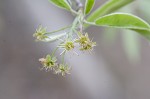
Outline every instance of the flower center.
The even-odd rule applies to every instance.
[[[65,47],[65,49],[69,51],[70,50],[74,49],[74,47],[75,47],[73,42],[66,42]]]

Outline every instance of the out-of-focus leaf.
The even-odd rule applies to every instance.
[[[135,63],[139,62],[140,58],[140,48],[141,48],[139,36],[134,31],[126,30],[121,30],[122,38],[123,42],[122,46],[123,46],[127,57],[130,61],[131,63]],[[136,6],[132,5],[129,5],[129,6],[122,9],[121,10],[121,11],[130,13],[134,13],[136,14],[135,10],[136,12]],[[140,6],[139,4],[138,7]],[[138,1],[137,2],[138,4]]]
[[[65,0],[49,0],[49,2],[59,7],[64,9],[69,10],[71,9],[71,7],[67,1]]]
[[[117,36],[117,31],[118,33],[117,29],[113,28],[105,28],[104,31],[103,36],[103,40],[104,38],[106,43],[106,39],[109,43],[113,43],[115,40]]]
[[[87,20],[91,22],[95,21],[98,17],[108,14],[109,14],[115,11],[128,4],[136,0],[109,0],[109,1],[104,4],[104,5],[100,7],[90,15],[87,19]]]
[[[143,0],[138,0],[137,4],[138,3],[139,3],[138,8],[137,8],[139,12],[137,12],[141,14],[139,15],[144,18],[149,22],[150,22],[150,13],[149,9],[150,5],[148,4],[150,4],[150,0],[144,0],[144,3]]]
[[[92,9],[94,5],[95,1],[96,0],[86,0],[85,7],[84,11],[85,15],[89,13],[90,13],[90,12]]]
[[[114,13],[112,14],[111,14],[98,18],[95,22],[96,25],[101,26],[112,27],[117,28],[121,28],[133,30],[137,32],[145,37],[149,40],[150,40],[150,25],[143,20],[136,16],[130,14],[124,13]]]
[[[138,36],[135,32],[127,30],[126,31],[122,31],[123,45],[124,48],[128,58],[129,58],[131,62],[135,62],[139,61],[139,57],[140,59],[139,55],[140,51],[139,53],[139,48],[140,48]]]

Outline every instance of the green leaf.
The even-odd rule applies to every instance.
[[[128,4],[136,0],[109,0],[109,1],[104,4],[104,5],[100,7],[90,15],[87,19],[89,22],[93,22],[99,17],[104,15],[109,14],[115,11]]]
[[[67,1],[65,0],[49,0],[49,2],[59,7],[64,9],[69,10],[71,9],[71,7]]]
[[[143,20],[136,16],[130,14],[124,13],[114,13],[112,14],[111,14],[98,18],[95,22],[96,25],[101,26],[111,27],[118,28],[123,28],[133,30],[139,33],[150,40],[150,25]]]
[[[95,0],[86,0],[84,12],[86,14],[84,15],[89,14],[93,7],[95,2]]]

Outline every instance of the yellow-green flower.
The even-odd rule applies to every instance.
[[[96,46],[96,42],[88,41],[90,42],[88,42],[85,44],[81,46],[80,50],[84,51],[89,50],[87,51],[92,51],[94,46]]]
[[[82,33],[78,32],[78,36],[79,38],[74,42],[79,43],[80,47],[80,50],[84,51],[89,50],[87,51],[92,51],[94,46],[96,46],[96,42],[93,42],[93,41],[89,39],[89,37],[87,33],[86,32],[84,36]]]
[[[56,61],[57,61],[56,57],[52,57],[49,55],[48,55],[44,58],[40,58],[39,60],[43,66],[42,69],[45,69],[46,71],[53,70],[57,65]]]
[[[70,41],[69,41],[64,44],[64,48],[68,51],[72,50],[73,48],[74,50],[75,45],[74,47],[74,42]]]
[[[66,42],[61,43],[58,47],[64,49],[62,53],[60,55],[68,51],[70,51],[74,49],[75,48],[74,41],[68,40],[64,41]]]
[[[33,34],[33,38],[34,36],[38,41],[42,41],[46,39],[47,38],[49,38],[45,35],[46,31],[47,33],[46,28],[44,28],[40,25],[38,29],[35,30],[37,31]]]
[[[66,64],[59,64],[59,65],[55,72],[57,74],[62,74],[60,75],[65,76],[66,74],[70,74],[70,70],[71,68]]]
[[[86,32],[84,36],[82,33],[78,32],[78,36],[79,38],[74,42],[81,44],[79,45],[83,45],[86,44],[89,40],[90,42],[90,40],[87,33]]]

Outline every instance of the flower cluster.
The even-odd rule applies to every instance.
[[[86,32],[84,36],[82,33],[78,32],[78,40],[77,38],[76,43],[79,43],[80,46],[80,50],[83,51],[92,51],[94,46],[96,46],[96,42],[93,42],[93,41],[89,39],[89,37],[87,33]]]
[[[66,63],[65,65],[64,58],[66,53],[68,52],[72,52],[78,55],[76,51],[75,53],[75,49],[79,49],[79,51],[86,51],[91,52],[96,45],[96,42],[93,42],[93,40],[89,38],[88,33],[85,33],[84,30],[84,17],[82,11],[79,11],[79,14],[75,19],[71,26],[68,26],[66,27],[55,31],[49,32],[46,31],[46,28],[44,28],[41,26],[39,26],[39,27],[33,35],[38,41],[50,42],[51,41],[60,41],[56,48],[52,54],[53,55],[48,55],[44,58],[40,58],[39,60],[43,66],[42,69],[46,71],[52,71],[56,74],[61,74],[63,76],[70,73],[70,68]],[[58,49],[62,49],[64,50],[60,53],[60,57],[62,57],[62,63],[57,63],[57,60],[55,56],[54,58],[55,53]],[[53,35],[53,33],[57,33],[61,31],[63,31],[63,33],[61,34],[57,34]],[[65,34],[64,32],[65,29]]]
[[[90,51],[88,52],[92,51],[94,46],[96,46],[96,42],[94,42],[89,38],[88,33],[82,33],[78,31],[76,32],[77,34],[76,38],[68,38],[68,34],[65,38],[66,39],[57,39],[60,40],[61,41],[58,45],[56,49],[53,53],[52,55],[48,55],[44,58],[40,58],[39,61],[41,62],[42,66],[42,68],[40,69],[47,71],[45,72],[52,71],[56,74],[61,74],[63,76],[67,75],[65,74],[70,74],[70,67],[66,64],[64,64],[64,60],[65,54],[66,52],[70,52],[71,51],[77,55],[78,55],[74,50],[75,48],[79,48],[80,51]],[[44,29],[41,25],[39,28],[40,29],[37,29],[35,34],[32,36],[36,37],[37,40],[43,41],[48,38],[49,38],[49,37],[45,35],[47,33],[45,27]],[[60,54],[62,58],[62,63],[57,63],[57,59],[54,55],[57,50],[58,49],[63,49],[62,53],[60,53]],[[57,38],[57,36],[55,37]]]
[[[61,54],[65,53],[69,51],[73,51],[73,54],[74,53],[78,55],[75,51],[72,50],[75,50],[73,49],[79,45],[80,49],[78,50],[83,51],[87,51],[91,52],[93,49],[95,45],[96,47],[96,42],[94,42],[91,40],[90,39],[88,35],[88,33],[83,34],[79,32],[78,33],[78,38],[76,38],[73,40],[69,40],[67,39],[58,45],[58,47],[64,49],[60,55],[63,55]]]
[[[48,55],[44,58],[40,58],[39,60],[41,63],[43,67],[42,66],[41,70],[45,70],[46,72],[51,71],[52,71],[56,74],[61,74],[63,76],[67,75],[65,74],[70,74],[70,67],[66,64],[58,64],[57,61],[56,57],[55,57]]]

